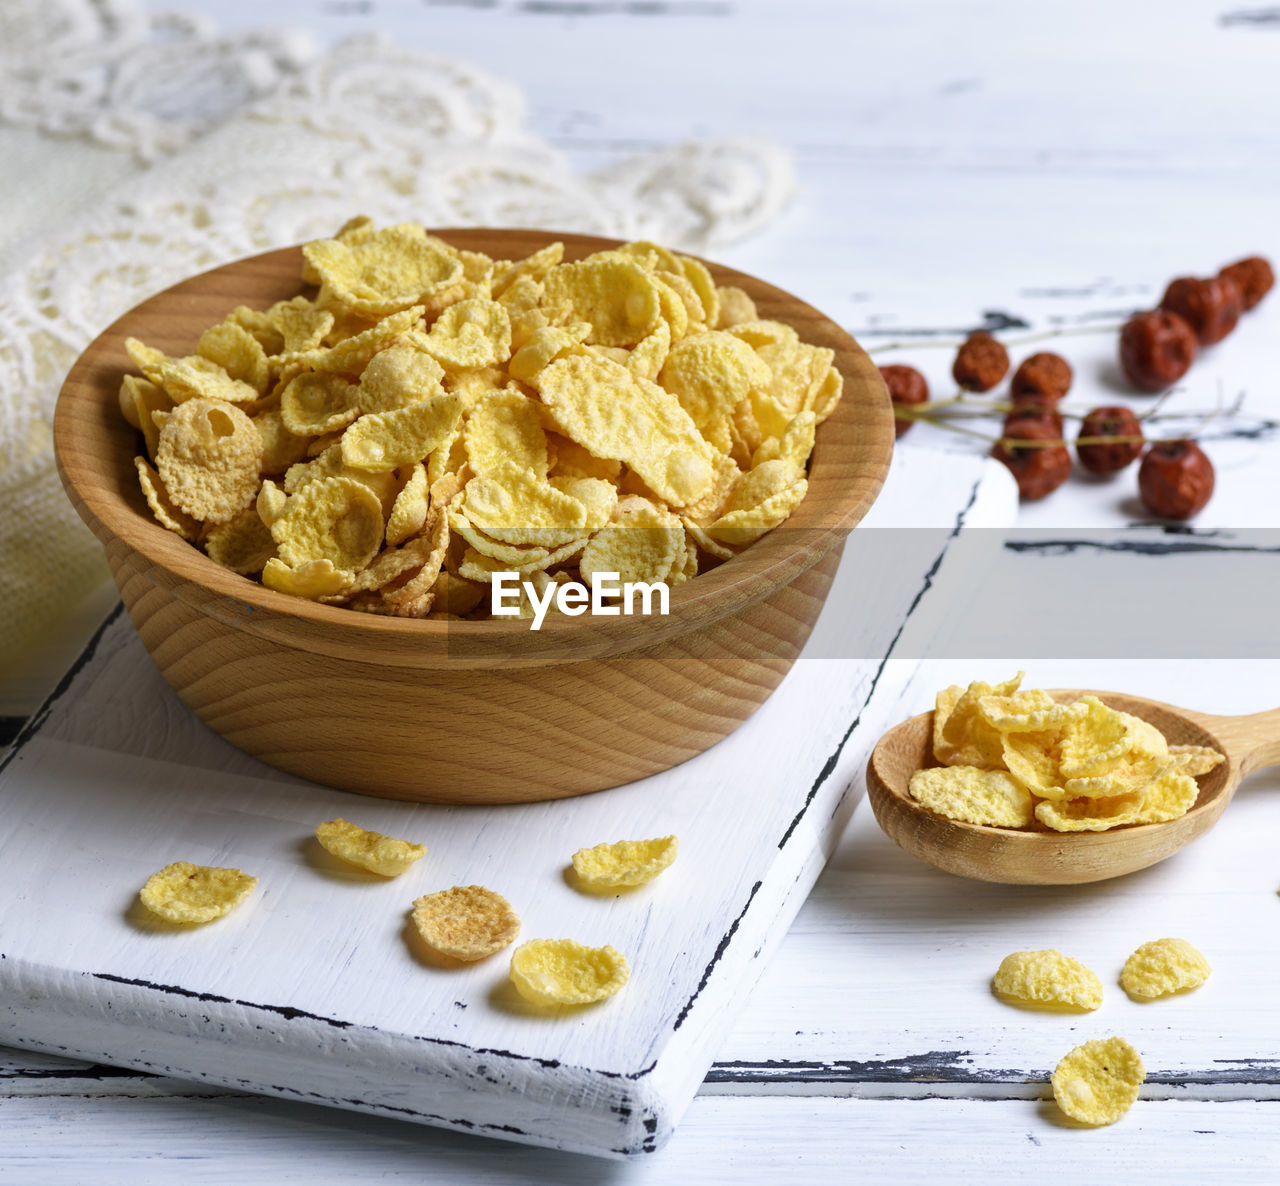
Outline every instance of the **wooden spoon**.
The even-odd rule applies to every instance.
[[[1061,703],[1092,694],[1115,709],[1128,712],[1157,726],[1171,744],[1210,746],[1225,754],[1227,761],[1199,779],[1200,791],[1194,807],[1183,817],[1164,823],[1125,826],[1103,832],[1061,833],[1045,830],[1017,830],[957,822],[928,810],[909,796],[908,783],[914,771],[937,764],[932,757],[932,712],[913,717],[887,732],[876,745],[867,767],[867,790],[876,818],[887,835],[906,851],[945,871],[980,880],[1019,884],[1075,884],[1107,879],[1139,870],[1165,859],[1213,827],[1243,778],[1255,770],[1280,764],[1280,708],[1245,716],[1214,716],[1132,696],[1099,691],[1052,691]]]

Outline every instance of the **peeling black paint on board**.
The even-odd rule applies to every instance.
[[[1266,555],[1280,554],[1280,545],[1271,547],[1215,542],[1208,540],[1104,540],[1078,539],[1004,540],[1003,549],[1016,553],[1037,553],[1056,556],[1068,555],[1084,550],[1152,556],[1209,553],[1257,554]]]
[[[992,333],[1013,329],[1032,329],[1032,323],[1019,315],[1002,310],[982,310],[982,321],[976,325],[960,327],[924,327],[870,326],[849,330],[856,339],[890,336],[898,336],[923,339],[936,338],[965,337],[972,333],[981,331]]]
[[[862,710],[870,703],[889,660],[910,618],[932,585],[950,546],[962,530],[967,516],[975,503],[981,484],[980,480],[973,484],[967,502],[957,515],[954,526],[924,577],[923,581],[882,658],[872,679]],[[836,748],[826,760],[810,789],[799,811],[787,828],[778,844],[779,850],[784,847],[809,809],[818,791],[834,770],[846,744],[863,719],[861,710],[843,734]]]
[[[697,986],[677,1016],[672,1027],[673,1033],[681,1028],[698,997],[708,984],[712,971],[727,949],[740,924],[761,886],[762,882],[758,879],[752,887],[742,909],[718,944],[711,958],[705,967]]]
[[[1271,29],[1280,28],[1280,7],[1272,6],[1268,7],[1235,10],[1219,14],[1218,24],[1224,28]]]
[[[730,1084],[855,1082],[878,1083],[922,1082],[927,1083],[960,1083],[1025,1081],[1027,1073],[1002,1070],[983,1071],[964,1064],[972,1062],[972,1052],[967,1050],[933,1050],[896,1059],[808,1061],[777,1060],[716,1062],[706,1077],[706,1083]]]
[[[123,603],[119,603],[96,630],[79,655],[41,706],[28,720],[25,728],[21,729],[13,742],[13,746],[0,761],[0,774],[18,756],[23,746],[43,725],[57,701],[67,692],[79,674],[93,659],[106,632],[124,612]]]

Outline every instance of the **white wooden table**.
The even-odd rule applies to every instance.
[[[871,1179],[971,1181],[1026,1175],[1111,1181],[1158,1174],[1166,1180],[1275,1181],[1280,1163],[1280,1012],[1275,998],[1280,774],[1251,779],[1212,835],[1165,865],[1116,882],[1077,890],[1028,890],[963,882],[923,867],[890,845],[860,805],[833,860],[769,965],[670,1145],[638,1162],[608,1163],[15,1051],[0,1054],[0,1182],[187,1181],[686,1182]],[[1165,280],[1257,251],[1280,259],[1275,213],[1280,183],[1280,19],[1270,7],[1171,0],[1154,13],[1149,3],[844,4],[834,1],[645,4],[503,0],[493,4],[280,1],[271,19],[308,25],[321,37],[381,25],[412,44],[482,61],[530,93],[532,124],[586,166],[684,136],[763,132],[794,149],[802,189],[773,230],[723,254],[726,261],[791,289],[849,325],[865,343],[920,342],[886,357],[918,362],[943,393],[950,355],[925,346],[983,322],[1018,332],[1108,323],[1155,300]],[[1245,390],[1245,411],[1205,430],[1221,486],[1192,537],[1234,564],[1238,529],[1279,527],[1274,462],[1280,298],[1274,297],[1191,372],[1177,406],[1196,410]],[[1111,686],[1221,713],[1280,704],[1274,635],[1255,657],[1185,660],[1196,639],[1171,637],[1162,656],[1034,658],[1030,678],[1047,686]],[[1048,1071],[1072,1044],[1115,1031],[1139,1046],[1151,1075],[1132,1114],[1111,1130],[1066,1128],[1045,1100]],[[1053,945],[1080,957],[1109,985],[1102,1011],[1078,1018],[1011,1011],[988,994],[989,974],[1007,951]],[[1139,1007],[1113,986],[1118,965],[1136,944],[1167,933],[1189,937],[1210,956],[1215,976],[1191,996]],[[1107,487],[1075,481],[1018,520],[1045,540],[1090,536],[1143,518],[1126,477]],[[936,686],[1017,667],[1026,649],[1015,642],[971,661],[923,658],[905,642],[885,658],[883,714],[924,710]],[[1063,548],[1001,552],[998,586],[1046,598],[1061,585]],[[1114,402],[1110,336],[1063,338],[1082,401]],[[71,627],[62,650],[4,679],[3,714],[27,713],[75,643]],[[1131,533],[1147,566],[1181,583],[1206,570],[1156,546],[1170,537],[1150,527]],[[1275,589],[1275,553],[1255,553],[1234,583]],[[260,24],[261,6],[231,0],[205,8],[226,26]],[[975,448],[940,432],[918,427],[905,447]]]

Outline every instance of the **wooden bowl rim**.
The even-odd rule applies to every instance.
[[[550,616],[536,633],[523,621],[435,621],[364,614],[283,594],[219,566],[196,547],[159,525],[144,505],[129,505],[111,486],[112,449],[108,416],[120,418],[115,390],[129,363],[111,364],[110,356],[122,356],[122,340],[163,305],[205,292],[221,278],[259,266],[273,271],[286,265],[300,275],[300,245],[247,257],[192,276],[150,297],[121,316],[86,348],[67,375],[54,412],[54,446],[59,475],[78,512],[108,550],[122,545],[142,561],[148,580],[230,626],[314,653],[413,667],[437,665],[491,667],[591,659],[651,647],[739,612],[788,583],[840,544],[868,510],[887,476],[894,438],[891,404],[875,364],[847,332],[804,301],[751,275],[702,259],[718,284],[740,286],[772,315],[780,305],[802,316],[805,341],[832,347],[846,386],[840,404],[820,429],[810,468],[810,492],[788,521],[721,566],[671,590],[669,615],[602,618]],[[557,240],[564,242],[566,260],[618,246],[623,240],[577,234],[520,229],[444,228],[430,232],[463,249],[491,249],[494,236],[507,241],[512,258]],[[836,454],[828,427],[847,437],[848,458]],[[814,500],[815,485],[828,497]]]

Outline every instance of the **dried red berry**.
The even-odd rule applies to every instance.
[[[1234,280],[1240,290],[1243,309],[1247,311],[1255,307],[1274,285],[1275,279],[1271,264],[1265,257],[1253,256],[1241,260],[1220,269],[1219,276]]]
[[[1154,443],[1143,457],[1138,476],[1140,495],[1144,504],[1155,514],[1164,518],[1185,519],[1195,515],[1207,504],[1214,490],[1215,476],[1212,463],[1196,443],[1189,440],[1173,440]]]
[[[1194,360],[1198,349],[1196,337],[1190,326],[1178,315],[1165,310],[1138,313],[1128,321],[1121,331],[1119,351],[1121,365],[1127,377],[1136,387],[1149,391],[1160,391],[1171,386],[1184,376]]]
[[[1201,345],[1215,344],[1230,334],[1235,327],[1242,309],[1242,301],[1240,289],[1234,280],[1219,276],[1207,279],[1180,276],[1169,284],[1160,303],[1160,308],[1180,316],[1192,329]]]
[[[1059,355],[1049,352],[1039,352],[1025,359],[1016,370],[1011,381],[1011,394],[1015,402],[1027,396],[1038,396],[1055,401],[1064,397],[1070,388],[1073,376],[1071,365]]]
[[[885,382],[894,405],[918,405],[928,401],[929,393],[927,382],[922,374],[914,368],[906,365],[895,364],[878,367]],[[914,420],[903,418],[895,418],[895,437],[900,437],[914,425]]]
[[[994,387],[1003,379],[1009,368],[1009,358],[1006,350],[992,335],[984,331],[979,331],[970,335],[960,348],[954,362],[952,371],[954,379],[962,389],[978,392],[987,391]]]
[[[1128,466],[1141,454],[1143,446],[1141,422],[1130,409],[1120,406],[1108,406],[1092,409],[1083,420],[1078,438],[1138,438],[1112,440],[1086,444],[1077,444],[1076,450],[1079,461],[1089,471],[1098,474],[1112,474]]]
[[[1017,428],[1017,439],[1007,439],[996,444],[990,454],[1007,467],[1017,482],[1021,498],[1025,500],[1036,500],[1044,497],[1060,486],[1070,474],[1072,465],[1070,456],[1060,435],[1049,423],[1025,423]],[[1018,445],[1018,440],[1056,442],[1042,445]]]

